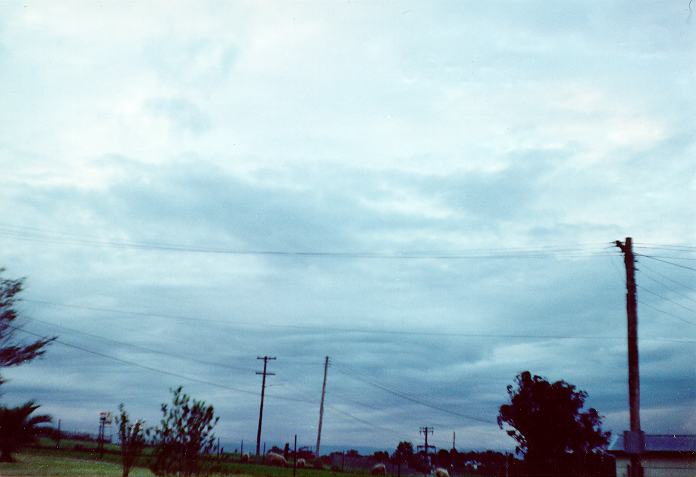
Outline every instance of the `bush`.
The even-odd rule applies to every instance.
[[[193,400],[187,395],[182,393],[182,387],[172,390],[173,396],[172,405],[162,404],[161,409],[163,416],[159,427],[155,429],[154,443],[155,447],[153,458],[151,464],[151,469],[157,476],[170,476],[189,477],[193,475],[209,475],[218,461],[210,456],[215,446],[215,438],[212,431],[220,418],[214,416],[214,406],[208,406],[202,401]]]

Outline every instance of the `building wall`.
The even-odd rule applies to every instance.
[[[644,469],[644,477],[696,477],[696,453],[695,455],[679,457],[661,457],[651,456],[642,458],[642,465]],[[628,472],[627,468],[630,463],[630,459],[623,457],[616,457],[616,477],[628,477]]]

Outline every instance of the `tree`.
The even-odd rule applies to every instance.
[[[397,456],[399,455],[406,459],[410,458],[414,453],[414,448],[412,443],[407,441],[400,441],[396,447],[394,455]]]
[[[441,467],[447,468],[449,467],[451,463],[450,454],[446,449],[439,449],[436,455],[437,463],[437,465]]]
[[[212,431],[220,418],[214,416],[214,408],[202,401],[192,400],[188,395],[183,393],[181,386],[172,391],[173,397],[171,406],[166,404],[160,405],[163,416],[159,426],[155,429],[154,443],[155,449],[150,469],[158,476],[179,476],[188,477],[194,475],[206,475],[211,470],[204,456],[209,456],[215,447],[215,438]]]
[[[373,458],[376,460],[383,462],[383,461],[387,461],[389,458],[389,453],[386,451],[375,451],[373,454]]]
[[[544,463],[567,460],[570,456],[579,457],[600,451],[607,445],[610,433],[601,431],[601,417],[595,409],[582,410],[587,396],[586,391],[578,391],[575,386],[562,380],[551,383],[539,376],[524,371],[515,378],[516,386],[508,385],[507,390],[511,403],[500,406],[497,422],[502,430],[504,424],[508,425],[507,433],[517,441],[517,452],[524,455],[525,461],[531,463],[536,468],[543,467]]]
[[[394,462],[399,463],[405,463],[410,466],[414,460],[414,448],[412,443],[407,441],[402,441],[398,443],[398,444],[392,456]]]
[[[23,343],[15,339],[15,332],[19,329],[14,321],[19,317],[15,307],[18,296],[23,289],[23,279],[8,279],[0,277],[0,368],[16,366],[34,359],[40,356],[45,352],[45,347],[56,338],[55,337],[41,338],[29,343]],[[0,385],[5,381],[0,374]],[[4,268],[0,268],[0,275],[4,272]]]
[[[29,401],[20,406],[11,408],[0,406],[0,461],[5,462],[14,462],[12,454],[18,451],[21,447],[36,442],[40,431],[39,424],[51,422],[51,417],[47,415],[40,415],[30,416],[39,406],[33,401]]]
[[[128,477],[130,470],[135,462],[141,454],[147,442],[147,437],[149,436],[150,430],[144,427],[145,423],[143,420],[136,420],[133,424],[122,402],[119,406],[119,411],[120,415],[116,418],[118,428],[122,459],[122,477]]]

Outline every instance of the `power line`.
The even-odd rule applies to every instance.
[[[179,354],[155,349],[132,343],[125,342],[80,330],[42,320],[35,318],[31,318],[31,321],[42,323],[73,333],[80,334],[115,344],[140,350],[148,353],[157,354],[191,362],[228,369],[254,372],[256,369],[224,364],[212,361],[201,360],[196,358],[184,356]]]
[[[647,250],[656,250],[666,252],[674,252],[688,254],[692,254],[696,253],[696,248],[690,248],[686,246],[674,246],[670,247],[666,246],[642,245],[636,245],[635,248]]]
[[[692,246],[684,244],[663,244],[643,242],[636,242],[636,248],[654,249],[661,250],[670,250],[692,252],[696,252],[696,246]]]
[[[696,326],[696,322],[693,322],[679,316],[675,314],[662,310],[651,305],[640,300],[637,300],[638,303],[651,309],[655,311],[674,318],[684,323],[691,325]]]
[[[55,339],[54,341],[64,346],[127,365],[137,367],[152,372],[164,375],[175,377],[189,381],[212,386],[236,392],[258,396],[259,393],[252,391],[234,387],[172,372],[145,365],[132,361],[120,358],[104,353],[96,351],[77,345],[63,341],[59,339]],[[16,331],[42,338],[43,336],[37,333],[31,332],[15,326],[8,326]],[[308,402],[304,400],[283,396],[275,396],[268,396],[282,400],[286,400],[296,402]]]
[[[648,258],[656,261],[671,265],[677,267],[693,271],[696,271],[696,268],[685,265],[680,264],[665,260],[661,257],[654,256],[650,255],[640,254],[634,254],[637,256]]]
[[[646,269],[653,273],[654,273],[671,282],[675,284],[688,289],[692,291],[696,291],[696,287],[685,284],[680,281],[674,279],[669,276],[658,271],[648,266],[644,262],[641,265],[641,271],[644,271]]]
[[[656,283],[661,285],[665,288],[670,292],[675,294],[686,300],[696,303],[696,300],[692,298],[688,295],[677,290],[672,287],[664,282],[653,277],[648,274],[643,273],[642,276]]]
[[[395,253],[383,253],[360,251],[300,251],[241,249],[208,247],[194,247],[185,245],[106,240],[95,238],[83,238],[55,233],[19,231],[0,226],[0,236],[21,241],[34,241],[58,244],[77,245],[176,252],[224,255],[241,255],[262,256],[336,258],[367,259],[449,260],[509,259],[528,258],[543,258],[556,257],[579,258],[612,255],[603,248],[588,247],[589,244],[579,244],[571,247],[549,246],[541,248],[478,249],[432,252],[406,251]]]
[[[639,285],[637,285],[640,289],[671,303],[693,313],[696,313],[696,310],[695,310],[680,303],[644,287]]]
[[[361,423],[369,428],[379,429],[380,430],[391,433],[398,436],[402,436],[403,434],[390,428],[383,427],[358,417],[348,412],[331,405],[327,405],[326,407],[331,410],[350,418],[356,421]]]
[[[401,398],[448,414],[488,424],[492,424],[494,422],[455,411],[436,405],[427,402],[402,392],[387,387],[381,384],[362,378],[346,369],[343,365],[336,365],[339,372],[370,385]]]
[[[659,258],[675,260],[696,261],[696,257],[686,257],[670,255],[666,256],[662,255],[651,255],[652,258]]]
[[[236,321],[232,323],[226,320],[195,318],[178,315],[124,310],[58,303],[41,300],[23,299],[23,302],[109,313],[128,315],[153,317],[179,320],[202,323],[215,323],[224,325],[232,328],[241,326],[262,329],[266,331],[270,328],[290,329],[322,333],[349,333],[362,334],[418,336],[436,336],[467,338],[504,339],[564,340],[599,340],[622,341],[626,338],[622,336],[566,335],[501,334],[495,333],[473,333],[453,331],[399,330],[338,327],[321,327],[306,325],[279,324],[275,323],[244,322]],[[642,340],[678,342],[683,343],[696,343],[696,340],[677,339],[662,337],[646,337]]]

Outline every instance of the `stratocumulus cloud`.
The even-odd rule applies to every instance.
[[[628,428],[623,263],[611,241],[629,236],[649,244],[694,244],[694,29],[681,4],[584,2],[495,4],[425,3],[224,3],[137,4],[126,10],[116,3],[25,2],[0,6],[0,243],[0,262],[9,277],[27,276],[21,309],[27,332],[60,336],[42,361],[7,371],[2,399],[13,403],[34,397],[68,429],[95,431],[98,412],[125,403],[132,414],[156,422],[160,404],[177,385],[217,406],[223,441],[254,440],[259,398],[258,355],[274,355],[263,432],[269,442],[286,442],[296,432],[309,444],[315,434],[324,355],[331,357],[323,442],[392,448],[399,440],[417,440],[419,425],[436,426],[435,445],[446,447],[455,430],[459,447],[511,449],[514,443],[494,423],[507,386],[522,369],[583,388],[614,433]],[[695,433],[696,386],[693,270],[643,258],[639,262],[643,427],[650,433]],[[669,252],[693,260],[692,248]]]

